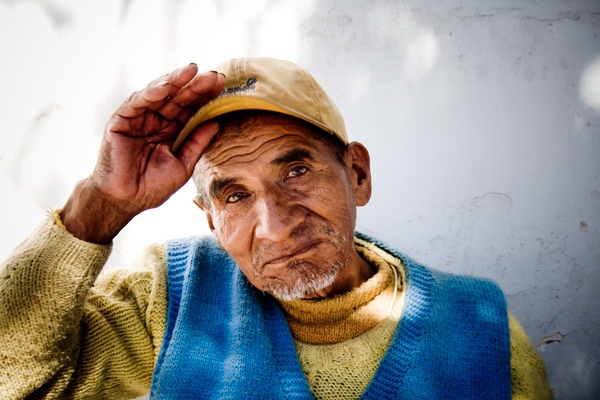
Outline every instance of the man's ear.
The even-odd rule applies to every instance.
[[[344,159],[349,172],[350,179],[353,186],[356,204],[358,206],[363,206],[367,204],[371,196],[372,186],[370,168],[370,157],[368,151],[365,146],[358,142],[351,142],[347,147]]]
[[[216,230],[215,229],[212,220],[212,216],[210,210],[210,208],[204,205],[199,195],[196,195],[193,200],[194,202],[205,214],[209,228],[212,231]]]

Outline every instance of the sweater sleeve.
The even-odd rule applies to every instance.
[[[545,367],[543,361],[532,344],[525,331],[513,315],[509,313],[510,344],[511,354],[511,373],[512,395],[512,400],[546,400],[553,399],[553,393],[548,383]]]
[[[156,246],[146,254],[144,268],[136,271],[116,271],[99,275],[110,253],[111,247],[91,244],[76,239],[65,230],[57,219],[49,217],[34,233],[15,249],[0,269],[0,369],[0,393],[12,399],[30,398],[133,398],[147,393],[156,356],[160,346],[166,311],[166,289],[164,269],[164,247]]]

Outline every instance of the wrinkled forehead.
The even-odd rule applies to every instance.
[[[307,123],[296,118],[276,113],[261,111],[246,111],[228,114],[216,120],[220,126],[219,131],[207,148],[200,160],[206,162],[211,162],[217,154],[257,151],[263,146],[268,145],[270,141],[284,136],[299,137],[311,142],[314,138],[313,128]]]
[[[219,131],[202,155],[195,169],[195,184],[200,184],[199,178],[209,170],[214,172],[215,168],[228,162],[235,161],[240,163],[258,159],[266,153],[270,154],[278,148],[284,145],[298,145],[303,144],[311,146],[315,146],[318,141],[316,137],[317,133],[305,122],[295,118],[280,114],[260,111],[240,112],[217,119],[220,126]]]
[[[226,114],[214,119],[219,123],[220,127],[219,132],[216,136],[214,142],[218,142],[221,138],[229,138],[233,139],[242,137],[246,137],[250,134],[258,134],[266,128],[277,129],[277,128],[305,132],[310,132],[315,128],[306,122],[294,117],[274,112],[258,110],[246,110]]]

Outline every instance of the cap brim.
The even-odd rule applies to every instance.
[[[277,112],[299,118],[316,126],[330,133],[335,134],[321,123],[298,113],[292,111],[280,106],[256,97],[245,96],[241,95],[234,96],[228,96],[220,97],[211,101],[201,108],[191,117],[178,136],[172,146],[172,152],[176,151],[191,132],[202,123],[214,118],[231,112],[245,110],[260,110]]]

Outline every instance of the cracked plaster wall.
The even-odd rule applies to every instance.
[[[551,385],[560,399],[592,399],[600,396],[600,352],[594,342],[600,331],[600,195],[598,191],[600,167],[600,110],[582,101],[582,74],[600,55],[598,3],[512,3],[513,7],[484,7],[480,3],[454,2],[446,7],[413,3],[395,8],[381,2],[380,21],[385,27],[376,35],[368,28],[349,43],[365,42],[363,58],[370,61],[348,69],[371,72],[371,80],[364,92],[369,99],[369,107],[351,107],[351,122],[374,154],[375,194],[371,207],[362,211],[360,223],[364,229],[391,242],[421,262],[446,270],[489,277],[499,282],[506,294],[510,309],[522,322],[547,364]],[[373,22],[367,9],[353,16],[368,25]]]
[[[600,4],[596,1],[374,1],[352,2],[342,0],[270,1],[119,1],[87,2],[41,0],[28,2],[2,1],[0,7],[4,81],[2,104],[4,131],[0,145],[0,183],[2,187],[2,257],[39,222],[46,207],[60,207],[76,181],[91,171],[103,122],[122,99],[157,75],[193,60],[205,70],[232,56],[266,54],[299,62],[315,74],[343,110],[351,138],[365,143],[372,153],[374,193],[371,203],[359,212],[358,229],[381,238],[419,261],[439,269],[495,279],[505,291],[511,311],[519,318],[546,362],[552,387],[559,399],[591,399],[600,397],[600,351],[596,344],[600,326],[600,68]],[[194,189],[188,186],[160,209],[145,213],[117,238],[109,268],[127,264],[134,248],[170,237],[206,231],[205,223],[190,201]]]

